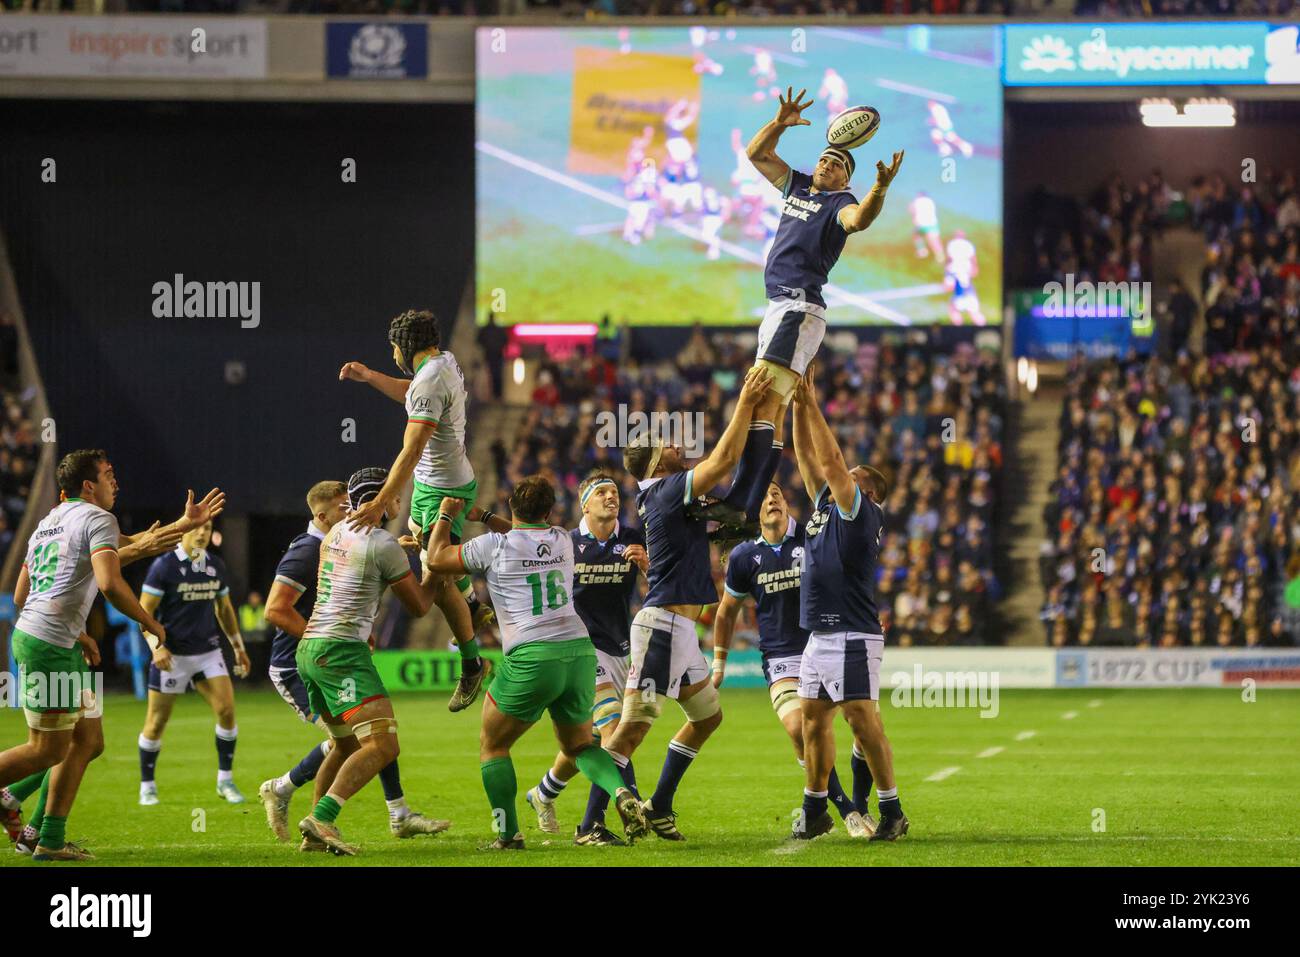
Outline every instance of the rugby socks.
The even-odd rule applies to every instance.
[[[649,801],[656,817],[667,815],[673,813],[673,798],[682,778],[699,752],[673,739],[669,745],[656,790]]]
[[[597,824],[604,824],[605,815],[611,796],[605,789],[593,783],[590,789],[587,807],[579,827],[579,833],[586,834]]]
[[[238,732],[238,727],[226,729],[217,724],[215,728],[216,740],[216,748],[218,756],[218,782],[233,780],[231,774],[236,747]]]
[[[514,766],[509,756],[490,759],[481,763],[481,775],[492,812],[494,827],[498,835],[505,840],[511,840],[520,833],[515,803],[517,794],[517,781]]]
[[[138,743],[140,767],[140,778],[142,784],[152,784],[155,780],[156,767],[161,747],[161,739],[149,739],[143,733],[138,736]]]
[[[50,770],[46,769],[35,773],[11,785],[7,789],[18,806],[40,788]]]
[[[868,814],[868,801],[873,781],[873,777],[865,757],[855,742],[852,751],[851,764],[853,783],[853,802],[856,809],[862,814]]]
[[[282,797],[291,796],[294,791],[315,778],[330,748],[330,743],[326,741],[310,750],[288,773],[276,781],[275,790]]]
[[[847,817],[856,810],[855,804],[844,791],[836,771],[832,766],[828,781],[828,795],[830,802],[834,804],[842,819]]]
[[[878,797],[881,820],[892,818],[901,817],[903,813],[898,795],[898,788],[894,787],[889,789],[879,789]]]
[[[65,845],[66,817],[49,816],[44,818],[40,828],[40,836],[38,842],[41,847],[51,850],[61,850]]]
[[[386,766],[379,772],[379,776],[385,800],[390,803],[396,801],[404,801],[404,793],[401,785],[399,768],[397,759],[395,759]]]
[[[312,817],[321,823],[334,824],[345,802],[344,798],[337,797],[327,793],[316,804],[312,812]]]
[[[540,782],[537,789],[545,801],[552,802],[557,799],[560,794],[567,785],[567,782],[557,780],[549,769],[543,777]]]
[[[774,446],[775,425],[771,422],[753,421],[750,426],[737,470],[731,487],[724,499],[727,503],[744,510],[749,521],[757,521],[761,503],[775,470],[775,463],[781,453]]]
[[[802,829],[806,830],[808,825],[827,813],[828,791],[821,791],[815,792],[805,788],[802,809]]]
[[[624,785],[618,766],[604,749],[594,744],[579,753],[575,761],[579,771],[611,796]]]
[[[45,814],[49,789],[51,773],[47,772],[41,783],[35,810],[28,822],[28,827],[37,832],[41,830]]]
[[[634,768],[630,758],[614,751],[609,751],[611,758],[615,762],[624,785],[636,795],[639,800],[640,796],[636,784]]]

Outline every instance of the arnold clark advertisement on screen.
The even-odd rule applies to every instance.
[[[1128,24],[1039,24],[1009,25],[1005,28],[1004,81],[1008,86],[1127,86],[1187,84],[1277,84],[1300,83],[1300,46],[1295,25],[1272,26],[1262,22],[1172,23],[1143,22]]]
[[[267,72],[267,21],[243,18],[172,18],[122,16],[100,17],[22,15],[0,16],[0,77],[116,77],[206,79],[261,79]]]

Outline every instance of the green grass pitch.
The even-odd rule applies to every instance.
[[[287,770],[318,737],[269,690],[238,693],[239,743],[234,776],[250,803],[232,807],[216,798],[212,716],[195,694],[178,703],[158,764],[159,807],[137,806],[137,740],[144,706],[127,696],[110,696],[106,709],[106,753],[92,765],[69,822],[68,835],[97,853],[99,865],[243,865],[341,867],[375,865],[1031,865],[1300,865],[1300,821],[1292,811],[1300,783],[1300,691],[1260,690],[1256,702],[1243,702],[1237,690],[1003,691],[997,718],[981,718],[976,710],[884,707],[903,803],[912,823],[910,835],[893,845],[852,841],[841,827],[812,843],[785,843],[803,779],[763,690],[723,690],[724,723],[685,779],[676,804],[685,844],[671,844],[651,838],[631,848],[579,848],[569,842],[586,800],[586,780],[578,777],[559,801],[562,835],[542,835],[522,795],[545,771],[556,748],[549,727],[538,725],[515,749],[520,815],[529,849],[520,855],[478,851],[490,838],[490,814],[480,782],[477,757],[478,709],[449,715],[444,696],[398,696],[402,779],[412,807],[455,822],[446,834],[401,841],[391,838],[377,780],[346,804],[340,822],[345,837],[363,847],[353,860],[303,854],[271,837],[255,794],[261,780]],[[680,714],[670,705],[635,760],[642,789],[651,790]],[[20,741],[26,731],[19,711],[0,714],[0,744]],[[848,731],[839,721],[840,775],[848,779]],[[293,799],[292,822],[309,812],[306,788]],[[39,866],[6,851],[0,867]]]

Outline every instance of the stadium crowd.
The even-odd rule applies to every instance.
[[[753,17],[782,16],[867,16],[993,15],[1054,18],[1071,17],[1109,19],[1124,17],[1283,17],[1297,9],[1296,0],[1062,0],[825,0],[105,0],[102,12],[223,13],[302,13],[324,15],[352,15],[517,16],[535,12],[563,16],[593,18],[625,16]],[[0,0],[0,8],[15,11],[73,11],[76,0]]]
[[[18,340],[12,318],[0,311],[0,452],[0,565],[2,565],[14,540],[14,531],[25,512],[40,449],[35,428],[28,416],[26,408],[27,397],[20,393],[18,377]]]
[[[855,350],[834,349],[829,338],[821,353],[818,388],[828,420],[839,435],[848,460],[873,465],[891,479],[877,588],[883,623],[893,641],[906,645],[978,644],[998,640],[991,626],[991,603],[1000,595],[994,560],[1005,397],[997,358],[965,345],[946,353],[934,342],[859,344]],[[617,430],[621,409],[684,413],[682,443],[689,455],[710,450],[727,422],[752,352],[732,336],[712,337],[698,327],[674,360],[613,362],[608,351],[545,367],[538,376],[530,408],[512,441],[499,441],[494,449],[499,482],[497,508],[503,507],[514,484],[535,471],[548,477],[560,493],[555,518],[573,528],[580,518],[575,494],[580,480],[595,467],[608,469],[622,481],[625,521],[635,522],[635,482],[623,473]],[[787,451],[778,474],[797,519],[807,517],[807,501],[792,451]],[[753,639],[755,626],[751,606],[736,635]],[[724,569],[715,550],[714,575],[720,586]]]

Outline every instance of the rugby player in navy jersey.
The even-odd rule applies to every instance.
[[[841,709],[878,786],[880,820],[872,840],[895,840],[907,832],[909,823],[901,808],[893,773],[891,749],[878,707],[884,639],[873,594],[873,583],[884,519],[881,504],[888,494],[885,476],[867,465],[848,469],[838,444],[818,405],[811,367],[796,392],[794,414],[794,448],[805,488],[813,495],[813,511],[806,526],[803,574],[800,591],[800,625],[811,633],[800,661],[799,693],[803,716],[806,781],[802,810],[796,817],[792,838],[813,839],[834,827],[827,809],[828,786],[835,755],[833,720],[836,709]]]
[[[808,631],[800,626],[800,586],[804,554],[804,528],[791,517],[785,495],[779,484],[772,481],[760,515],[761,533],[758,538],[740,543],[731,550],[727,563],[724,593],[715,618],[713,677],[714,686],[721,688],[735,625],[747,597],[756,601],[759,633],[759,650],[774,710],[791,740],[798,763],[804,768],[803,720],[798,691],[801,658],[808,640]],[[845,792],[832,765],[828,782],[829,799],[837,808],[851,837],[866,838],[874,832],[874,823]],[[871,787],[869,773],[865,785]]]
[[[613,753],[629,759],[659,714],[664,697],[677,700],[687,719],[670,744],[656,789],[643,806],[648,823],[662,839],[685,840],[676,827],[672,801],[681,780],[702,745],[722,722],[718,693],[696,635],[696,622],[706,607],[719,599],[713,580],[706,518],[687,514],[697,488],[707,489],[727,478],[739,460],[754,408],[771,384],[771,372],[756,367],[747,373],[730,423],[711,454],[689,468],[680,449],[649,438],[624,448],[624,467],[638,482],[637,506],[646,539],[649,562],[647,595],[630,628],[630,659],[621,722],[606,747]]]
[[[570,532],[574,551],[573,602],[591,637],[597,658],[595,694],[592,712],[593,727],[605,747],[618,727],[622,709],[622,697],[629,665],[631,609],[638,576],[649,569],[642,531],[619,522],[621,506],[619,487],[610,475],[596,470],[579,485],[579,499],[582,517],[578,527]],[[549,833],[559,833],[554,801],[579,770],[573,760],[561,751],[539,784],[525,794],[526,801],[538,813],[539,829]],[[625,842],[605,827],[604,820],[609,801],[608,792],[593,783],[590,790],[586,812],[575,833],[575,844],[591,846],[621,845]],[[619,754],[614,758],[629,786],[635,786],[630,761]]]
[[[759,511],[782,451],[774,440],[775,424],[783,418],[797,383],[818,351],[826,330],[825,301],[821,291],[850,234],[866,230],[881,213],[887,192],[903,161],[903,151],[894,153],[890,165],[876,163],[876,179],[866,199],[859,203],[848,188],[856,163],[850,150],[828,146],[821,154],[812,175],[793,169],[776,152],[776,145],[787,128],[812,125],[801,113],[816,101],[803,102],[804,89],[796,97],[790,88],[780,102],[776,117],[760,129],[747,146],[747,156],[757,170],[782,193],[784,202],[779,225],[765,265],[764,278],[768,305],[758,333],[756,364],[772,374],[772,388],[757,405],[734,482],[721,502],[707,501],[696,506],[697,514],[746,528],[748,535],[756,534]],[[734,539],[734,535],[724,530],[722,539]]]
[[[269,674],[273,685],[302,721],[325,729],[323,718],[312,710],[296,661],[297,647],[315,603],[321,544],[328,532],[347,515],[347,485],[340,481],[321,481],[312,486],[306,497],[312,519],[305,530],[292,541],[277,567],[267,601],[266,620],[274,626]],[[332,750],[333,738],[329,737],[313,748],[289,772],[263,782],[258,791],[271,829],[282,842],[290,840],[288,815],[291,797],[298,789],[315,778]],[[408,807],[401,785],[398,763],[396,758],[378,773],[388,809],[391,833],[398,839],[437,833],[450,827],[450,821],[430,819]]]
[[[157,557],[148,570],[139,603],[166,628],[165,640],[144,632],[152,650],[146,718],[138,741],[141,776],[139,804],[159,804],[155,775],[164,732],[177,698],[193,686],[211,708],[216,719],[215,739],[218,762],[216,793],[230,803],[244,803],[244,798],[233,781],[233,764],[238,731],[235,715],[233,687],[218,637],[224,635],[233,648],[236,675],[246,679],[250,665],[229,591],[229,577],[222,559],[206,550],[212,539],[212,522],[208,521],[187,532],[175,550]]]

